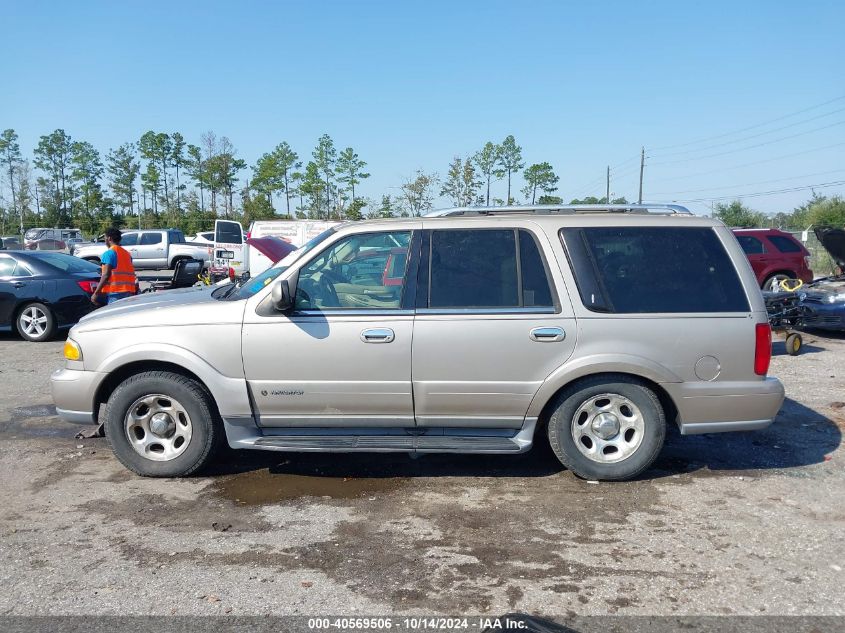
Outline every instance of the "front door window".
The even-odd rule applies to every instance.
[[[297,311],[349,309],[389,310],[401,308],[402,300],[404,272],[411,235],[410,231],[395,231],[352,235],[333,244],[301,269],[298,277],[295,307]]]

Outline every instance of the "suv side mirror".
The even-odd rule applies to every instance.
[[[293,295],[288,280],[281,280],[274,285],[271,291],[272,302],[275,309],[280,312],[286,311],[293,307]]]

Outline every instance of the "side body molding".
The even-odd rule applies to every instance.
[[[682,379],[665,367],[649,359],[634,355],[605,353],[578,357],[558,368],[547,377],[530,403],[526,417],[538,417],[547,403],[559,389],[573,381],[586,376],[602,373],[624,373],[642,377],[657,383],[681,383]]]

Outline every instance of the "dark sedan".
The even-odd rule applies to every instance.
[[[68,329],[96,307],[89,301],[100,277],[99,268],[95,265],[69,255],[46,251],[2,251],[0,255],[0,330],[6,331],[15,330],[26,340],[37,342],[49,340],[60,329]]]

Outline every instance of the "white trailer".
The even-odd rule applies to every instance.
[[[212,268],[217,270],[232,268],[237,276],[249,271],[251,277],[259,274],[271,266],[273,262],[256,249],[251,249],[245,240],[250,238],[275,237],[299,247],[326,230],[342,223],[335,221],[291,220],[283,221],[258,221],[251,223],[248,233],[244,234],[242,225],[238,222],[227,220],[216,220],[215,225],[212,264]]]

